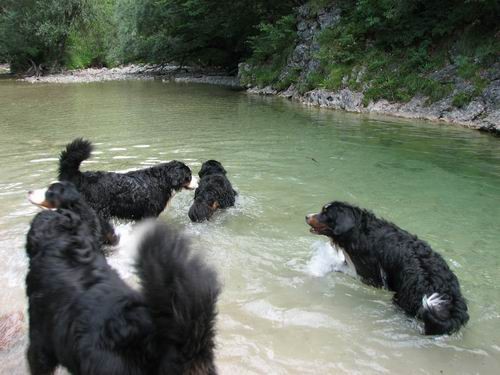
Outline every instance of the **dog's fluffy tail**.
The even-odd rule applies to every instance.
[[[194,374],[216,374],[214,362],[216,303],[220,289],[215,271],[208,267],[200,257],[192,254],[185,238],[164,224],[157,224],[147,233],[139,248],[137,267],[146,300],[150,308],[160,342],[167,347],[173,348],[163,361],[162,368],[176,374],[175,368],[180,369],[179,373]]]
[[[79,167],[82,162],[90,157],[93,149],[92,143],[81,138],[77,138],[67,145],[65,150],[62,151],[59,158],[59,175],[58,177],[60,181],[66,180],[71,181],[80,174]]]
[[[424,295],[422,299],[422,306],[420,314],[424,322],[426,335],[450,334],[459,330],[461,326],[465,324],[469,318],[465,301],[461,298],[453,300],[447,294],[432,293],[430,296]]]

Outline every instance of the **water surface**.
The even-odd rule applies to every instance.
[[[60,85],[0,81],[0,310],[0,314],[26,309],[24,283],[27,267],[24,244],[29,222],[38,210],[26,201],[26,191],[47,185],[56,178],[57,154],[73,137],[84,136],[96,143],[96,153],[82,168],[121,171],[139,168],[174,159],[183,160],[197,173],[203,161],[212,158],[222,161],[239,195],[236,207],[216,216],[210,223],[192,225],[186,215],[193,195],[189,191],[178,194],[160,220],[171,222],[192,237],[193,245],[217,269],[224,286],[219,305],[217,363],[221,374],[386,374],[449,374],[496,373],[500,365],[500,254],[500,139],[466,129],[430,123],[364,116],[309,108],[275,98],[254,97],[220,87],[139,81]],[[348,276],[332,271],[332,255],[325,238],[310,234],[303,217],[332,199],[348,201],[363,206],[425,239],[443,255],[460,280],[470,308],[471,322],[459,333],[450,337],[430,338],[418,334],[421,327],[391,304],[391,293],[369,287]],[[136,238],[132,224],[116,223],[123,236],[120,248],[109,260],[127,279],[132,277],[130,263]],[[0,352],[0,373],[25,374],[25,338],[8,350]]]

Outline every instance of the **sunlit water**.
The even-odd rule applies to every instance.
[[[217,366],[222,374],[359,374],[382,373],[405,374],[448,374],[497,373],[500,363],[500,139],[465,129],[422,122],[367,117],[308,108],[276,98],[260,98],[218,87],[138,81],[64,85],[28,84],[2,80],[0,87],[0,314],[27,310],[24,285],[27,263],[24,246],[28,226],[37,209],[26,201],[26,191],[46,185],[55,179],[58,153],[73,137],[84,136],[96,143],[96,153],[82,168],[121,171],[145,167],[170,159],[184,160],[196,174],[204,160],[214,158],[222,162],[239,194],[237,205],[204,224],[190,224],[187,214],[193,193],[180,192],[159,219],[172,223],[192,238],[193,246],[217,269],[224,287],[218,306]],[[470,324],[458,334],[448,337],[432,338],[419,335],[420,326],[392,306],[391,293],[361,284],[357,279],[331,270],[339,270],[338,255],[330,249],[326,238],[310,235],[303,216],[319,210],[324,203],[333,200],[345,200],[367,208],[425,239],[443,255],[459,278],[471,312]],[[131,223],[117,223],[123,241],[109,261],[125,278],[133,278],[132,261],[137,235]],[[24,353],[27,343],[25,337],[0,354],[0,373],[21,374],[26,372]]]

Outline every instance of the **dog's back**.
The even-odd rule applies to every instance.
[[[204,162],[198,174],[200,178],[199,185],[195,192],[194,201],[188,213],[188,215],[192,221],[197,222],[209,219],[217,209],[223,209],[234,206],[237,193],[233,188],[229,180],[226,176],[226,171],[220,162],[213,160],[209,160]]]
[[[459,282],[457,278],[441,255],[435,251],[424,241],[391,223],[377,218],[369,212],[364,212],[371,217],[367,221],[376,220],[380,227],[368,239],[372,244],[373,253],[379,252],[377,257],[380,269],[384,276],[385,286],[390,290],[395,291],[394,301],[410,315],[418,317],[423,320],[425,333],[429,335],[457,332],[469,319],[466,303],[461,293]]]
[[[101,171],[80,171],[80,166],[82,162],[90,157],[93,147],[89,141],[78,138],[67,145],[60,155],[59,162],[59,180],[71,181],[84,196],[89,205],[96,211],[98,215],[106,221],[113,217],[121,219],[138,220],[160,215],[175,192],[184,188],[193,189],[191,170],[184,163],[175,160],[150,167],[125,173]]]
[[[369,211],[343,202],[334,201],[325,205],[320,213],[306,216],[306,221],[311,227],[314,233],[328,236],[345,251],[363,282],[379,287],[384,287],[395,292],[394,302],[404,310],[407,314],[421,318],[424,322],[426,334],[443,334],[457,332],[469,319],[466,303],[461,293],[458,280],[442,257],[425,242],[394,224],[379,218]]]

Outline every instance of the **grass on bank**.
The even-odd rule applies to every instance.
[[[432,5],[444,14],[434,14],[424,22],[412,16],[412,10],[399,10],[400,14],[392,13],[391,8],[379,9],[385,5],[377,1],[358,1],[356,7],[344,4],[341,22],[323,31],[317,38],[320,48],[314,57],[319,61],[319,68],[305,75],[299,68],[290,73],[287,64],[293,49],[289,45],[293,41],[294,25],[288,17],[287,22],[261,27],[260,34],[252,39],[252,48],[256,52],[249,61],[251,68],[243,81],[260,87],[270,85],[279,90],[287,89],[292,83],[302,93],[317,88],[335,91],[344,88],[364,92],[364,104],[381,99],[400,102],[407,102],[417,95],[426,96],[428,103],[435,102],[451,94],[457,87],[457,77],[465,82],[463,91],[454,94],[453,105],[463,107],[482,93],[487,83],[483,73],[499,60],[500,42],[498,25],[492,28],[488,26],[487,8],[481,10],[483,18],[469,22],[467,12],[472,12],[467,4],[453,13],[456,24],[447,24],[442,18],[451,3],[444,1],[442,5]],[[332,3],[325,0],[309,1],[312,13]],[[436,77],[436,72],[450,65],[456,69],[447,77]],[[386,5],[393,2],[388,0]]]

